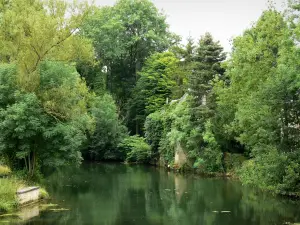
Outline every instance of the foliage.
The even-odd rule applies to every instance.
[[[131,136],[122,140],[118,147],[120,151],[125,153],[126,155],[126,161],[130,163],[146,163],[150,161],[151,157],[151,147],[146,143],[144,138],[137,136]]]
[[[0,36],[0,51],[1,61],[7,63],[15,63],[19,68],[18,81],[22,88],[28,91],[35,91],[39,84],[38,73],[39,64],[45,60],[55,60],[69,62],[79,59],[84,60],[91,60],[93,56],[93,51],[91,43],[87,39],[74,35],[80,25],[89,12],[89,7],[85,4],[75,4],[60,0],[49,1],[31,0],[15,0],[13,1],[6,1],[1,5]]]
[[[298,69],[299,61],[299,50],[292,39],[293,31],[288,25],[281,14],[273,10],[269,10],[264,13],[255,25],[241,36],[234,40],[234,50],[230,59],[227,63],[227,70],[226,74],[230,80],[230,85],[222,82],[223,87],[216,85],[216,91],[218,95],[218,113],[223,114],[223,127],[226,135],[233,135],[237,141],[244,145],[252,159],[244,163],[240,173],[240,178],[244,184],[251,184],[276,193],[299,193],[299,165],[297,155],[299,155],[299,137],[298,121],[299,101],[298,97],[299,83]]]
[[[125,156],[122,152],[118,151],[118,145],[126,135],[126,127],[119,122],[118,118],[117,109],[113,99],[109,94],[104,94],[103,96],[94,98],[90,110],[92,115],[95,119],[95,129],[93,134],[89,137],[87,150],[86,154],[86,158],[93,160],[124,160]]]
[[[82,36],[90,38],[93,42],[96,52],[97,57],[101,60],[101,66],[107,68],[107,82],[106,87],[116,99],[118,107],[120,107],[122,115],[126,116],[128,107],[126,107],[129,98],[134,97],[132,91],[139,77],[138,73],[142,68],[147,58],[152,54],[165,51],[173,42],[175,36],[169,31],[165,16],[159,11],[151,1],[147,0],[119,0],[114,6],[110,7],[95,8],[93,12],[85,21],[81,28],[80,32]],[[135,127],[129,127],[134,134]],[[134,115],[129,119],[132,119],[136,116]]]
[[[174,163],[176,148],[180,145],[189,160],[188,164],[203,173],[214,173],[239,171],[241,181],[276,193],[300,195],[299,129],[300,93],[300,54],[299,45],[300,37],[299,2],[291,0],[285,15],[273,9],[266,10],[253,26],[234,39],[232,53],[226,62],[221,44],[207,32],[196,44],[190,36],[185,46],[178,43],[179,37],[170,32],[165,15],[149,0],[118,0],[114,6],[100,7],[90,6],[86,3],[71,3],[61,0],[8,0],[0,3],[0,164],[7,165],[22,176],[39,177],[43,168],[74,164],[78,165],[82,161],[81,151],[87,160],[118,160],[139,163],[147,163],[160,160],[167,165]],[[8,199],[0,203],[0,208],[9,209],[13,207],[13,199],[8,193]],[[0,174],[7,174],[10,170],[0,165]],[[145,135],[145,137],[127,135],[127,128],[131,134]],[[18,184],[6,183],[13,188]]]
[[[11,172],[11,170],[8,166],[0,165],[0,178],[2,176],[6,176],[10,174]]]
[[[1,6],[0,51],[2,65],[0,71],[0,97],[1,101],[0,110],[0,128],[1,132],[0,143],[0,153],[12,168],[27,170],[29,177],[38,174],[41,167],[48,166],[55,167],[71,163],[79,164],[82,158],[80,152],[81,147],[86,138],[86,134],[93,129],[93,119],[88,111],[90,100],[92,96],[84,82],[71,64],[76,61],[88,62],[92,60],[94,52],[90,41],[75,34],[89,12],[90,7],[86,4],[69,3],[61,0],[48,1],[32,0],[3,1]]]
[[[212,131],[212,125],[209,120],[205,125],[205,131],[201,134],[191,121],[191,117],[190,96],[185,96],[181,99],[166,106],[161,110],[149,115],[146,120],[145,126],[146,130],[146,138],[151,143],[152,151],[159,150],[159,155],[165,164],[173,164],[177,144],[180,143],[184,150],[189,160],[194,164],[194,168],[204,173],[213,172],[223,172],[223,154],[216,140]]]
[[[3,96],[4,99],[10,99],[10,104],[4,105],[0,108],[0,128],[1,132],[0,143],[0,153],[7,158],[11,166],[19,168],[25,168],[32,177],[39,166],[48,166],[55,167],[74,162],[78,164],[81,160],[80,148],[86,138],[86,132],[92,129],[93,119],[88,113],[87,106],[90,97],[87,89],[74,68],[66,66],[62,63],[44,62],[40,67],[40,85],[37,93],[28,93],[18,90],[17,84],[10,84],[12,78],[8,76],[17,77],[17,71],[15,66],[5,66],[0,70],[1,86],[5,88],[11,86],[9,96]],[[7,83],[2,77],[7,77]]]
[[[101,68],[101,64],[98,62],[88,62],[80,61],[76,63],[76,68],[81,77],[86,81],[86,83],[90,90],[91,90],[95,93],[100,96],[106,93],[106,80],[107,78],[105,72],[102,70],[105,68]]]
[[[159,143],[162,136],[164,127],[163,124],[163,119],[161,116],[161,112],[159,111],[157,111],[153,113],[146,117],[145,126],[145,138],[147,142],[151,147],[152,152],[153,156],[158,155],[158,153]]]
[[[188,82],[189,92],[193,98],[192,103],[192,113],[194,117],[198,117],[194,120],[199,120],[199,123],[202,123],[202,128],[205,119],[211,117],[212,112],[212,105],[214,102],[212,91],[213,80],[217,77],[222,79],[224,71],[220,66],[221,62],[225,59],[225,54],[223,53],[223,49],[219,43],[214,41],[210,33],[206,33],[199,41],[199,45],[196,49],[196,53],[194,59],[193,70],[189,77]]]
[[[200,157],[197,158],[196,163],[194,163],[194,168],[200,167],[201,172],[224,172],[223,163],[223,154],[218,143],[217,142],[213,133],[212,132],[212,124],[210,120],[208,120],[205,124],[205,131],[203,134],[204,147],[202,151],[200,153]]]
[[[130,100],[129,105],[130,106],[129,113],[127,117],[127,121],[132,121],[127,125],[132,126],[136,125],[136,132],[140,133],[142,128],[145,121],[146,116],[160,109],[168,100],[170,101],[172,97],[172,91],[176,84],[176,74],[179,68],[178,65],[179,61],[173,54],[168,52],[162,53],[157,53],[150,56],[147,60],[141,72],[139,73],[140,77],[133,92],[133,98]],[[133,120],[136,124],[131,124]]]
[[[0,202],[0,212],[7,212],[11,211],[17,207],[17,200],[16,191],[20,188],[24,186],[24,183],[14,178],[6,178],[4,179],[0,179],[0,197],[1,195]]]
[[[49,194],[44,188],[40,188],[39,191],[39,196],[40,194],[39,198],[42,199],[49,199],[50,198]]]

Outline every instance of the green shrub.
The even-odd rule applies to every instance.
[[[85,158],[93,160],[125,160],[125,155],[118,151],[117,147],[120,142],[125,136],[127,131],[125,126],[121,124],[120,120],[118,118],[117,107],[111,95],[105,93],[102,97],[95,97],[92,102],[91,112],[95,120],[95,130],[93,134],[89,137],[87,149],[83,153]]]
[[[252,185],[258,186],[259,188],[277,193],[283,192],[285,190],[280,187],[283,187],[283,181],[286,174],[286,166],[288,162],[288,156],[284,153],[280,153],[276,148],[269,146],[265,146],[263,150],[257,147],[256,152],[260,151],[263,153],[257,153],[255,158],[244,162],[242,167],[239,171],[239,177],[243,184]]]
[[[225,152],[224,155],[224,165],[227,172],[229,172],[234,171],[238,169],[242,166],[246,159],[246,158],[243,154],[233,153]]]
[[[144,138],[137,136],[132,136],[125,138],[118,146],[118,148],[120,152],[124,152],[126,155],[126,160],[127,162],[138,163],[147,163],[150,161],[151,157],[151,147],[146,143]]]
[[[6,176],[10,174],[11,173],[11,169],[10,168],[6,166],[0,165],[0,178],[2,176]]]
[[[160,141],[162,137],[164,128],[163,123],[164,118],[163,120],[162,114],[160,111],[156,111],[148,116],[146,119],[145,124],[145,137],[148,144],[150,144],[152,151],[152,152],[154,155],[158,152],[159,144]]]
[[[40,188],[39,198],[42,199],[49,199],[50,198],[49,194],[44,188]]]

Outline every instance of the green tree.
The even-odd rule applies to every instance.
[[[231,58],[227,64],[227,75],[231,81],[228,85],[223,82],[223,88],[218,89],[218,112],[225,117],[224,121],[225,132],[235,136],[238,141],[246,147],[252,159],[243,165],[240,176],[243,183],[250,184],[279,193],[299,193],[299,144],[298,137],[299,133],[297,112],[299,111],[299,102],[298,97],[299,81],[299,51],[291,37],[297,37],[293,26],[289,27],[282,14],[273,10],[268,10],[263,13],[261,17],[252,28],[244,32],[243,36],[234,39],[234,49]]]
[[[214,42],[213,37],[208,32],[199,40],[199,44],[196,50],[195,61],[193,68],[193,71],[190,75],[188,81],[189,92],[193,98],[192,105],[192,113],[195,120],[199,121],[198,125],[200,124],[204,125],[204,120],[211,116],[212,104],[214,104],[212,89],[213,85],[213,80],[217,77],[222,77],[224,71],[221,67],[221,63],[225,58],[225,54],[223,53],[223,49],[219,43],[220,42]]]
[[[126,105],[127,101],[132,95],[132,91],[139,77],[139,72],[144,64],[147,57],[156,52],[163,52],[173,43],[174,35],[169,31],[165,16],[160,12],[151,1],[145,0],[121,0],[111,7],[96,8],[91,16],[89,16],[81,29],[81,34],[92,39],[96,50],[96,54],[102,65],[107,67],[107,84],[106,86],[115,98],[118,105],[121,109],[122,114],[126,116]]]
[[[86,133],[93,128],[93,119],[88,112],[88,101],[90,97],[88,90],[73,67],[66,67],[63,63],[47,62],[43,62],[40,66],[40,87],[37,93],[29,93],[19,90],[18,86],[14,78],[18,76],[18,71],[16,65],[2,65],[0,71],[1,83],[1,87],[10,87],[10,91],[6,94],[2,94],[2,98],[9,100],[6,104],[2,104],[0,110],[0,129],[1,133],[0,142],[0,153],[6,157],[14,168],[26,169],[29,175],[33,176],[40,166],[46,166],[55,167],[65,165],[72,163],[80,163],[81,159],[81,147],[86,139]]]
[[[100,97],[95,97],[92,102],[92,105],[90,109],[91,113],[95,119],[95,130],[93,134],[89,137],[87,149],[84,153],[85,158],[92,160],[125,160],[125,154],[117,148],[118,144],[127,136],[127,130],[125,126],[121,124],[118,118],[117,109],[114,100],[109,94],[105,94]]]
[[[133,97],[129,103],[129,107],[130,107],[127,121],[135,121],[135,123],[128,124],[130,128],[130,126],[136,126],[136,133],[140,133],[142,130],[146,116],[160,109],[167,101],[171,101],[172,97],[172,92],[176,85],[176,74],[178,74],[179,68],[179,61],[173,54],[169,52],[164,53],[158,53],[154,54],[148,58],[141,72],[139,73],[140,77],[135,88],[133,92]]]
[[[16,63],[20,71],[18,81],[24,90],[30,91],[34,91],[38,88],[39,82],[39,74],[37,70],[39,68],[39,64],[45,60],[55,60],[69,62],[73,62],[76,60],[91,60],[93,56],[93,49],[90,41],[75,34],[81,24],[89,11],[89,7],[85,4],[73,4],[60,0],[43,1],[37,0],[15,0],[13,1],[8,1],[0,5],[1,16],[0,23],[0,61],[7,63]]]

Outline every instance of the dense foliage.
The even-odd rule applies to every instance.
[[[149,163],[151,159],[151,147],[145,142],[144,138],[137,136],[129,136],[131,137],[124,138],[120,144],[118,146],[118,150],[123,153],[124,153],[125,157],[125,161],[131,163],[129,162],[136,163]]]
[[[157,52],[163,52],[177,40],[176,36],[169,31],[166,21],[165,15],[160,12],[151,1],[147,0],[140,1],[138,0],[123,0],[117,2],[114,6],[108,7],[96,8],[87,18],[81,28],[81,35],[89,38],[93,41],[97,57],[101,66],[105,68],[106,72],[106,87],[114,96],[123,116],[130,115],[126,117],[126,121],[129,128],[132,133],[138,133],[140,129],[136,129],[140,120],[136,120],[137,115],[133,112],[127,113],[133,107],[134,102],[128,100],[135,97],[133,90],[139,77],[139,74],[148,56]],[[131,122],[136,121],[137,125]]]
[[[125,158],[125,154],[117,148],[122,139],[126,137],[126,127],[118,120],[118,116],[116,106],[112,97],[105,93],[102,97],[97,97],[93,100],[93,104],[90,109],[92,115],[95,119],[95,129],[93,134],[89,137],[87,149],[84,153],[85,158],[92,160],[118,160],[123,161]]]
[[[271,8],[263,13],[256,23],[233,41],[233,48],[227,60],[222,47],[208,32],[196,41],[189,37],[185,46],[179,43],[179,37],[169,31],[165,16],[150,0],[119,0],[114,6],[100,7],[66,2],[62,0],[8,0],[0,3],[0,159],[0,163],[9,165],[13,171],[21,170],[32,178],[46,167],[56,167],[72,164],[80,164],[83,158],[90,160],[116,160],[131,163],[152,163],[176,169],[187,168],[204,174],[236,174],[244,184],[254,185],[276,193],[300,195],[300,161],[299,122],[300,54],[299,43],[300,39],[299,6],[296,1],[291,1],[284,15]]]
[[[3,99],[0,111],[1,124],[0,122],[0,150],[5,156],[11,166],[21,168],[25,167],[30,175],[34,175],[37,166],[42,165],[55,167],[74,162],[78,164],[81,160],[80,148],[86,138],[85,134],[93,125],[93,120],[88,113],[85,99],[90,97],[87,89],[74,68],[65,66],[61,63],[49,62],[43,62],[40,66],[40,80],[39,90],[30,93],[20,90],[16,83],[17,71],[15,65],[2,65],[0,71],[1,83],[1,87],[10,91],[0,97]]]

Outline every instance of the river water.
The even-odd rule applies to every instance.
[[[85,164],[78,168],[71,168],[53,173],[46,179],[45,184],[52,198],[49,203],[58,204],[43,211],[39,211],[36,216],[20,223],[34,225],[41,224],[45,225],[49,224],[58,225],[64,224],[77,225],[85,224],[114,225],[280,225],[300,222],[300,202],[290,200],[283,198],[270,196],[270,195],[250,188],[244,187],[237,181],[222,179],[203,178],[193,175],[184,175],[177,174],[153,167],[139,166],[130,166],[118,164]]]

